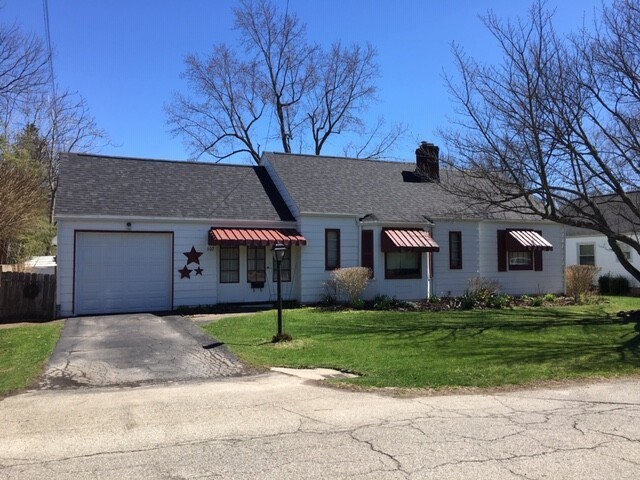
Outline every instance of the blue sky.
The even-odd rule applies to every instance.
[[[208,54],[215,43],[234,43],[233,9],[239,2],[227,0],[102,0],[49,0],[50,28],[55,57],[54,69],[58,85],[84,95],[96,121],[108,134],[112,145],[102,148],[98,153],[149,158],[186,159],[190,157],[181,139],[170,135],[163,107],[171,100],[172,92],[185,89],[180,76],[184,69],[184,57],[191,53]],[[326,45],[338,39],[345,43],[372,43],[377,49],[382,75],[378,83],[378,101],[366,112],[373,120],[382,114],[390,122],[402,122],[408,126],[408,136],[394,151],[394,157],[410,159],[419,139],[439,143],[435,130],[446,125],[455,112],[442,78],[443,72],[454,70],[450,46],[453,41],[462,45],[470,55],[487,62],[499,61],[497,46],[478,17],[491,9],[504,19],[524,16],[531,2],[523,0],[393,0],[289,0],[289,8],[306,23],[310,40]],[[2,23],[18,23],[25,31],[44,36],[43,0],[0,0]],[[592,23],[594,7],[600,7],[600,0],[548,0],[548,6],[556,10],[556,25],[561,32],[568,32]],[[277,150],[278,143],[263,140],[263,150]],[[324,153],[341,154],[328,148]]]

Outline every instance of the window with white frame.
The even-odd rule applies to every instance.
[[[588,265],[595,266],[595,244],[592,243],[588,244],[578,244],[578,264],[583,265]]]
[[[618,245],[622,251],[623,254],[625,258],[629,261],[631,261],[631,257],[632,253],[631,248],[628,244],[618,242]],[[619,261],[618,258],[616,256],[616,261],[620,262]]]

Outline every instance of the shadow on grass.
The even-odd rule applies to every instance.
[[[480,362],[487,359],[494,364],[552,363],[575,362],[575,371],[590,370],[601,364],[613,366],[620,361],[638,367],[640,363],[640,322],[636,319],[621,318],[601,311],[585,319],[585,313],[577,311],[539,310],[508,311],[493,310],[476,312],[446,312],[442,317],[405,312],[368,315],[342,322],[334,318],[331,322],[317,321],[305,327],[306,334],[315,335],[346,336],[351,340],[368,337],[386,337],[391,348],[406,342],[407,348],[418,351],[432,347],[453,355],[452,350],[463,359]],[[632,332],[614,329],[627,325],[635,325]],[[537,333],[545,337],[536,338]]]
[[[494,329],[517,331],[538,331],[552,328],[567,327],[582,327],[612,325],[623,325],[637,322],[626,319],[621,319],[605,313],[587,318],[580,312],[535,312],[523,311],[523,317],[516,317],[512,311],[491,310],[493,311],[481,311],[476,314],[469,312],[456,312],[444,314],[441,319],[436,316],[404,312],[396,314],[388,312],[384,315],[363,316],[359,319],[342,322],[338,319],[333,318],[330,322],[317,321],[305,327],[310,333],[329,333],[355,335],[399,334],[403,333],[422,334],[428,334],[442,330],[449,330],[453,332],[472,332],[467,334],[476,336]]]

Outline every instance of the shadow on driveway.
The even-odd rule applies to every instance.
[[[206,334],[192,322],[179,316],[160,317],[150,314],[128,314],[121,315],[69,318],[54,352],[39,383],[40,388],[47,389],[133,385],[248,375],[257,373],[239,360],[225,345]]]

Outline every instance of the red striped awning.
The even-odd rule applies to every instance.
[[[262,246],[278,244],[291,245],[306,245],[307,241],[302,235],[295,230],[291,229],[251,229],[229,228],[216,228],[212,227],[209,232],[208,241],[208,245],[239,245]]]
[[[440,248],[438,244],[433,239],[429,233],[423,230],[407,229],[389,229],[382,231],[381,247],[383,252],[396,251],[405,249],[423,251],[438,252]]]
[[[507,250],[517,250],[521,249],[530,250],[549,251],[553,250],[552,244],[545,239],[540,233],[532,230],[507,230]]]

